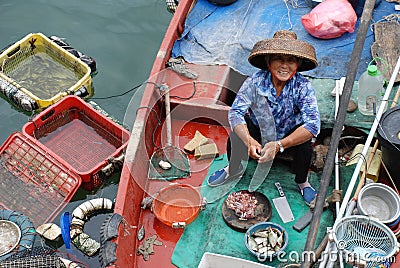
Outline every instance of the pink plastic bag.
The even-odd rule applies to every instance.
[[[313,36],[318,38],[325,39],[335,38],[340,36],[346,32],[354,32],[355,25],[357,20],[357,16],[353,8],[350,3],[346,0],[326,0],[319,4],[309,13],[302,16],[302,23],[307,32]]]

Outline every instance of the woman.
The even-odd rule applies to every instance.
[[[314,90],[310,82],[298,72],[314,69],[318,65],[313,46],[306,42],[297,40],[297,36],[294,32],[283,30],[275,32],[273,38],[260,41],[255,44],[249,57],[249,61],[253,66],[262,69],[245,80],[233,103],[228,115],[232,131],[227,144],[227,150],[229,165],[223,169],[219,170],[209,177],[208,182],[209,186],[214,187],[222,184],[230,179],[239,177],[245,172],[240,160],[254,159],[261,163],[265,163],[274,159],[278,153],[290,148],[293,155],[293,169],[295,173],[295,181],[305,201],[309,205],[315,198],[317,192],[308,181],[308,170],[311,163],[312,149],[311,139],[319,134],[320,128],[320,118]]]

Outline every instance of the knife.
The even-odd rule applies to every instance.
[[[280,197],[272,199],[272,200],[279,215],[283,222],[284,223],[290,222],[294,220],[294,217],[291,209],[285,195],[281,186],[279,182],[275,182],[275,185],[278,190]]]

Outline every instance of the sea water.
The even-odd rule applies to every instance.
[[[172,15],[167,11],[165,1],[155,0],[88,0],[84,1],[76,0],[63,1],[49,0],[9,0],[0,1],[0,50],[20,40],[29,33],[40,32],[47,36],[55,35],[63,38],[74,48],[96,60],[98,72],[92,79],[94,91],[94,95],[91,99],[112,116],[123,123],[128,104],[132,98],[141,98],[140,94],[135,96],[134,91],[120,97],[107,99],[108,96],[116,95],[127,91],[147,80],[155,58]],[[0,101],[0,142],[4,142],[13,131],[21,131],[24,124],[29,121],[32,114],[20,111],[3,97]],[[63,211],[71,212],[82,203],[92,198],[103,197],[113,200],[116,196],[120,173],[115,173],[100,187],[92,191],[86,191],[81,187]],[[91,218],[85,225],[85,231],[94,239],[100,242],[100,228],[108,215],[100,214]],[[72,256],[66,257],[83,263],[82,267],[101,267],[98,256],[88,257],[72,246]],[[67,252],[63,244],[45,243],[59,250],[61,254]],[[34,246],[41,246],[43,242],[38,235]],[[59,225],[59,215],[53,222]]]

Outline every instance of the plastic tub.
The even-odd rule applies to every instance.
[[[398,219],[400,215],[400,197],[393,189],[386,185],[381,183],[370,183],[362,188],[359,194],[358,201],[358,208],[360,213],[364,215],[371,216],[376,218],[384,224],[388,224],[392,223]]]
[[[279,254],[281,254],[286,248],[288,244],[289,240],[289,238],[286,230],[281,226],[275,223],[271,222],[261,222],[251,226],[246,232],[244,238],[244,242],[246,247],[249,251],[252,254],[257,257],[260,261],[271,260]],[[249,238],[252,237],[255,232],[265,230],[269,227],[273,229],[277,229],[279,232],[284,233],[283,239],[283,243],[280,249],[275,252],[271,254],[266,254],[257,252],[251,249],[250,243],[249,242]]]
[[[153,212],[158,220],[171,227],[184,227],[196,218],[201,208],[202,199],[200,193],[192,186],[184,184],[173,184],[160,190],[156,195],[153,202],[152,207]]]

